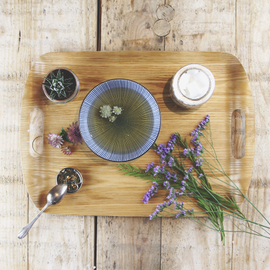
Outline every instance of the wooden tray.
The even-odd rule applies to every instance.
[[[47,213],[57,214],[111,216],[147,216],[153,212],[157,204],[163,202],[164,198],[156,198],[146,205],[142,201],[143,196],[151,184],[139,179],[122,175],[118,171],[116,163],[107,161],[98,157],[89,150],[85,144],[74,147],[71,156],[66,156],[58,149],[52,148],[47,142],[46,135],[51,132],[59,133],[62,127],[66,128],[73,122],[77,121],[80,107],[84,98],[90,90],[103,81],[115,78],[124,78],[136,81],[146,87],[155,97],[160,107],[162,120],[161,130],[157,142],[166,143],[173,132],[178,132],[188,139],[190,133],[203,118],[206,114],[210,114],[213,137],[218,157],[225,170],[240,187],[243,192],[247,191],[250,181],[253,167],[255,134],[254,129],[254,113],[252,96],[247,77],[243,67],[235,57],[226,53],[190,52],[91,52],[51,53],[43,55],[34,65],[28,76],[23,97],[21,115],[21,131],[20,136],[22,164],[24,179],[28,191],[35,205],[40,209],[45,205],[47,192],[56,184],[56,175],[63,167],[75,167],[82,173],[84,180],[83,186],[76,194],[66,195],[60,204],[48,208]],[[183,66],[191,63],[203,64],[211,70],[216,80],[216,87],[212,98],[205,104],[198,109],[184,110],[174,104],[169,95],[169,86],[172,76]],[[66,104],[61,105],[50,102],[42,92],[41,83],[46,73],[53,68],[62,66],[72,69],[77,75],[80,82],[80,92],[74,100]],[[38,108],[43,112],[44,126],[38,131],[44,134],[40,141],[43,145],[43,154],[30,156],[29,146],[33,144],[33,134],[29,137],[30,114],[34,108]],[[158,162],[158,157],[150,149],[145,155],[129,163],[145,168],[152,161]],[[239,117],[234,115],[236,109],[240,109],[240,118],[243,124],[241,115],[245,115],[245,133],[240,133],[231,126]],[[235,153],[240,153],[244,158],[235,158]]]

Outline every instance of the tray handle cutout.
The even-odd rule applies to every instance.
[[[245,113],[241,109],[237,109],[233,111],[231,119],[231,144],[232,154],[235,159],[240,159],[244,157],[245,155],[245,142],[246,142],[245,138],[246,134],[245,123]]]
[[[31,156],[35,157],[39,157],[43,152],[43,141],[44,121],[43,113],[39,108],[35,108],[30,112],[29,127],[29,151]]]

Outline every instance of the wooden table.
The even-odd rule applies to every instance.
[[[17,239],[17,232],[39,212],[27,194],[22,174],[19,139],[21,101],[25,83],[32,65],[39,56],[47,52],[78,51],[162,50],[227,52],[237,56],[243,65],[249,78],[254,100],[256,141],[254,167],[248,196],[265,215],[270,219],[269,196],[270,171],[268,168],[270,161],[269,127],[270,123],[269,59],[270,55],[269,14],[270,2],[265,0],[234,0],[164,1],[154,0],[122,1],[72,0],[48,1],[28,0],[15,2],[9,1],[1,1],[0,46],[1,57],[0,68],[0,185],[1,226],[0,235],[0,269],[95,269],[141,269],[266,269],[270,268],[269,251],[269,241],[244,234],[227,234],[225,247],[221,242],[218,234],[193,222],[187,218],[176,220],[169,218],[157,219],[151,222],[146,218],[104,217],[42,215],[27,237],[22,240]],[[257,217],[243,205],[242,210],[251,219]],[[229,226],[229,222],[225,219],[225,225]]]

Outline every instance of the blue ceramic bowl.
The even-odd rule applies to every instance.
[[[79,125],[82,136],[87,146],[97,155],[109,161],[122,162],[132,160],[139,157],[148,151],[156,140],[160,131],[161,121],[161,117],[159,107],[153,95],[144,87],[136,82],[124,79],[113,79],[102,83],[98,85],[89,92],[82,103],[79,115]],[[106,105],[110,105],[111,109],[115,106],[121,107],[123,110],[121,114],[116,116],[116,120],[112,123],[106,118],[100,117],[100,107]]]

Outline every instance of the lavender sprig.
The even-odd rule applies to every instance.
[[[152,185],[143,198],[144,203],[147,203],[162,189],[166,191],[166,200],[162,204],[158,204],[154,212],[149,216],[150,220],[167,215],[171,216],[175,214],[175,218],[179,218],[188,215],[195,221],[219,232],[223,242],[225,239],[225,232],[227,231],[224,227],[223,222],[225,213],[231,219],[238,231],[264,237],[270,239],[270,223],[256,207],[250,201],[224,171],[218,159],[214,149],[211,136],[210,119],[208,114],[191,133],[192,138],[191,143],[192,147],[177,133],[173,134],[167,144],[154,144],[152,148],[160,158],[160,164],[149,163],[146,169],[137,168],[134,166],[123,164],[119,165],[120,171],[127,175],[134,176],[151,181]],[[263,218],[268,225],[263,225],[247,219],[241,211],[234,198],[230,195],[234,193],[245,199]],[[186,209],[184,201],[192,201],[198,209],[207,215],[213,225],[202,224],[200,220],[196,219],[196,214],[193,209]],[[217,181],[221,181],[223,185],[228,185],[231,193],[222,195],[214,191],[208,179],[210,176]],[[206,158],[205,153],[210,153],[202,142],[202,138],[206,141],[214,153],[210,158],[215,160],[217,164],[213,165]],[[217,170],[220,175],[221,172],[228,181],[224,181],[213,172]],[[265,234],[255,230],[251,227],[251,224],[263,230]],[[208,129],[211,140],[206,139],[204,133]],[[240,224],[235,224],[238,219]],[[203,170],[207,168],[207,173]],[[191,161],[192,166],[188,165]]]
[[[143,201],[146,205],[152,197],[158,192],[159,188],[159,187],[158,183],[154,181],[152,186],[151,187],[144,196],[143,199]]]

